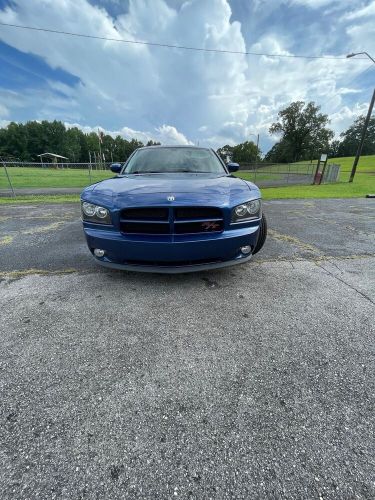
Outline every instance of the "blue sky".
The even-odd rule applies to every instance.
[[[23,122],[29,120],[58,119],[87,131],[100,127],[110,133],[147,140],[151,138],[166,143],[198,143],[215,147],[254,138],[253,134],[260,133],[262,150],[266,152],[277,138],[269,136],[268,129],[280,109],[294,100],[315,100],[331,118],[331,126],[337,134],[349,126],[359,114],[365,113],[375,80],[375,70],[369,60],[326,60],[282,59],[241,55],[202,53],[69,37],[57,34],[35,32],[0,26],[0,127],[12,120]],[[13,0],[0,0],[0,22],[41,27],[101,36],[240,51],[251,51],[271,53],[345,56],[348,52],[365,50],[375,56],[375,0],[353,1],[329,0]]]

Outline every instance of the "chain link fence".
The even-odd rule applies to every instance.
[[[51,163],[29,162],[0,162],[0,196],[5,196],[21,194],[43,194],[78,193],[86,186],[114,176],[110,169],[111,163]]]
[[[57,194],[78,193],[87,185],[109,178],[114,175],[110,170],[110,163],[62,163],[14,162],[0,162],[0,196],[50,194]],[[253,182],[260,187],[276,187],[296,184],[307,185],[313,183],[317,167],[316,163],[297,163],[283,164],[267,163],[247,164],[243,163],[236,175]],[[338,182],[340,173],[340,165],[327,164],[322,182]]]
[[[304,185],[313,184],[317,168],[317,163],[261,163],[247,164],[245,163],[240,165],[240,176],[255,183],[260,187],[274,187],[292,185]],[[327,164],[322,182],[336,182],[339,180],[340,166],[335,164]]]

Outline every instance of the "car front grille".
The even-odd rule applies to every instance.
[[[150,207],[128,208],[121,211],[120,218],[120,230],[125,234],[148,234],[161,235],[174,234],[178,235],[187,234],[222,232],[224,228],[224,222],[222,210],[215,207],[186,206],[188,207]]]

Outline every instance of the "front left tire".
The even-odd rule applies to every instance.
[[[253,251],[253,255],[259,252],[263,246],[266,240],[267,234],[267,220],[264,214],[262,214],[262,218],[261,220],[259,233],[257,243]]]

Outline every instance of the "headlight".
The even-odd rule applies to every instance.
[[[235,215],[239,217],[245,217],[248,213],[247,209],[247,205],[243,204],[238,206],[237,206],[234,211],[235,211]]]
[[[102,219],[108,217],[109,213],[107,209],[103,207],[97,207],[96,209],[96,213],[97,217],[101,218]]]
[[[96,206],[92,204],[87,202],[83,202],[82,205],[82,209],[85,215],[91,217],[95,216],[96,208]]]
[[[237,206],[233,209],[231,221],[234,222],[239,222],[253,219],[260,218],[261,214],[261,199],[257,199],[242,204]]]
[[[100,206],[87,202],[82,202],[82,217],[85,221],[98,223],[105,224],[111,224],[111,219],[110,214],[107,208]]]

